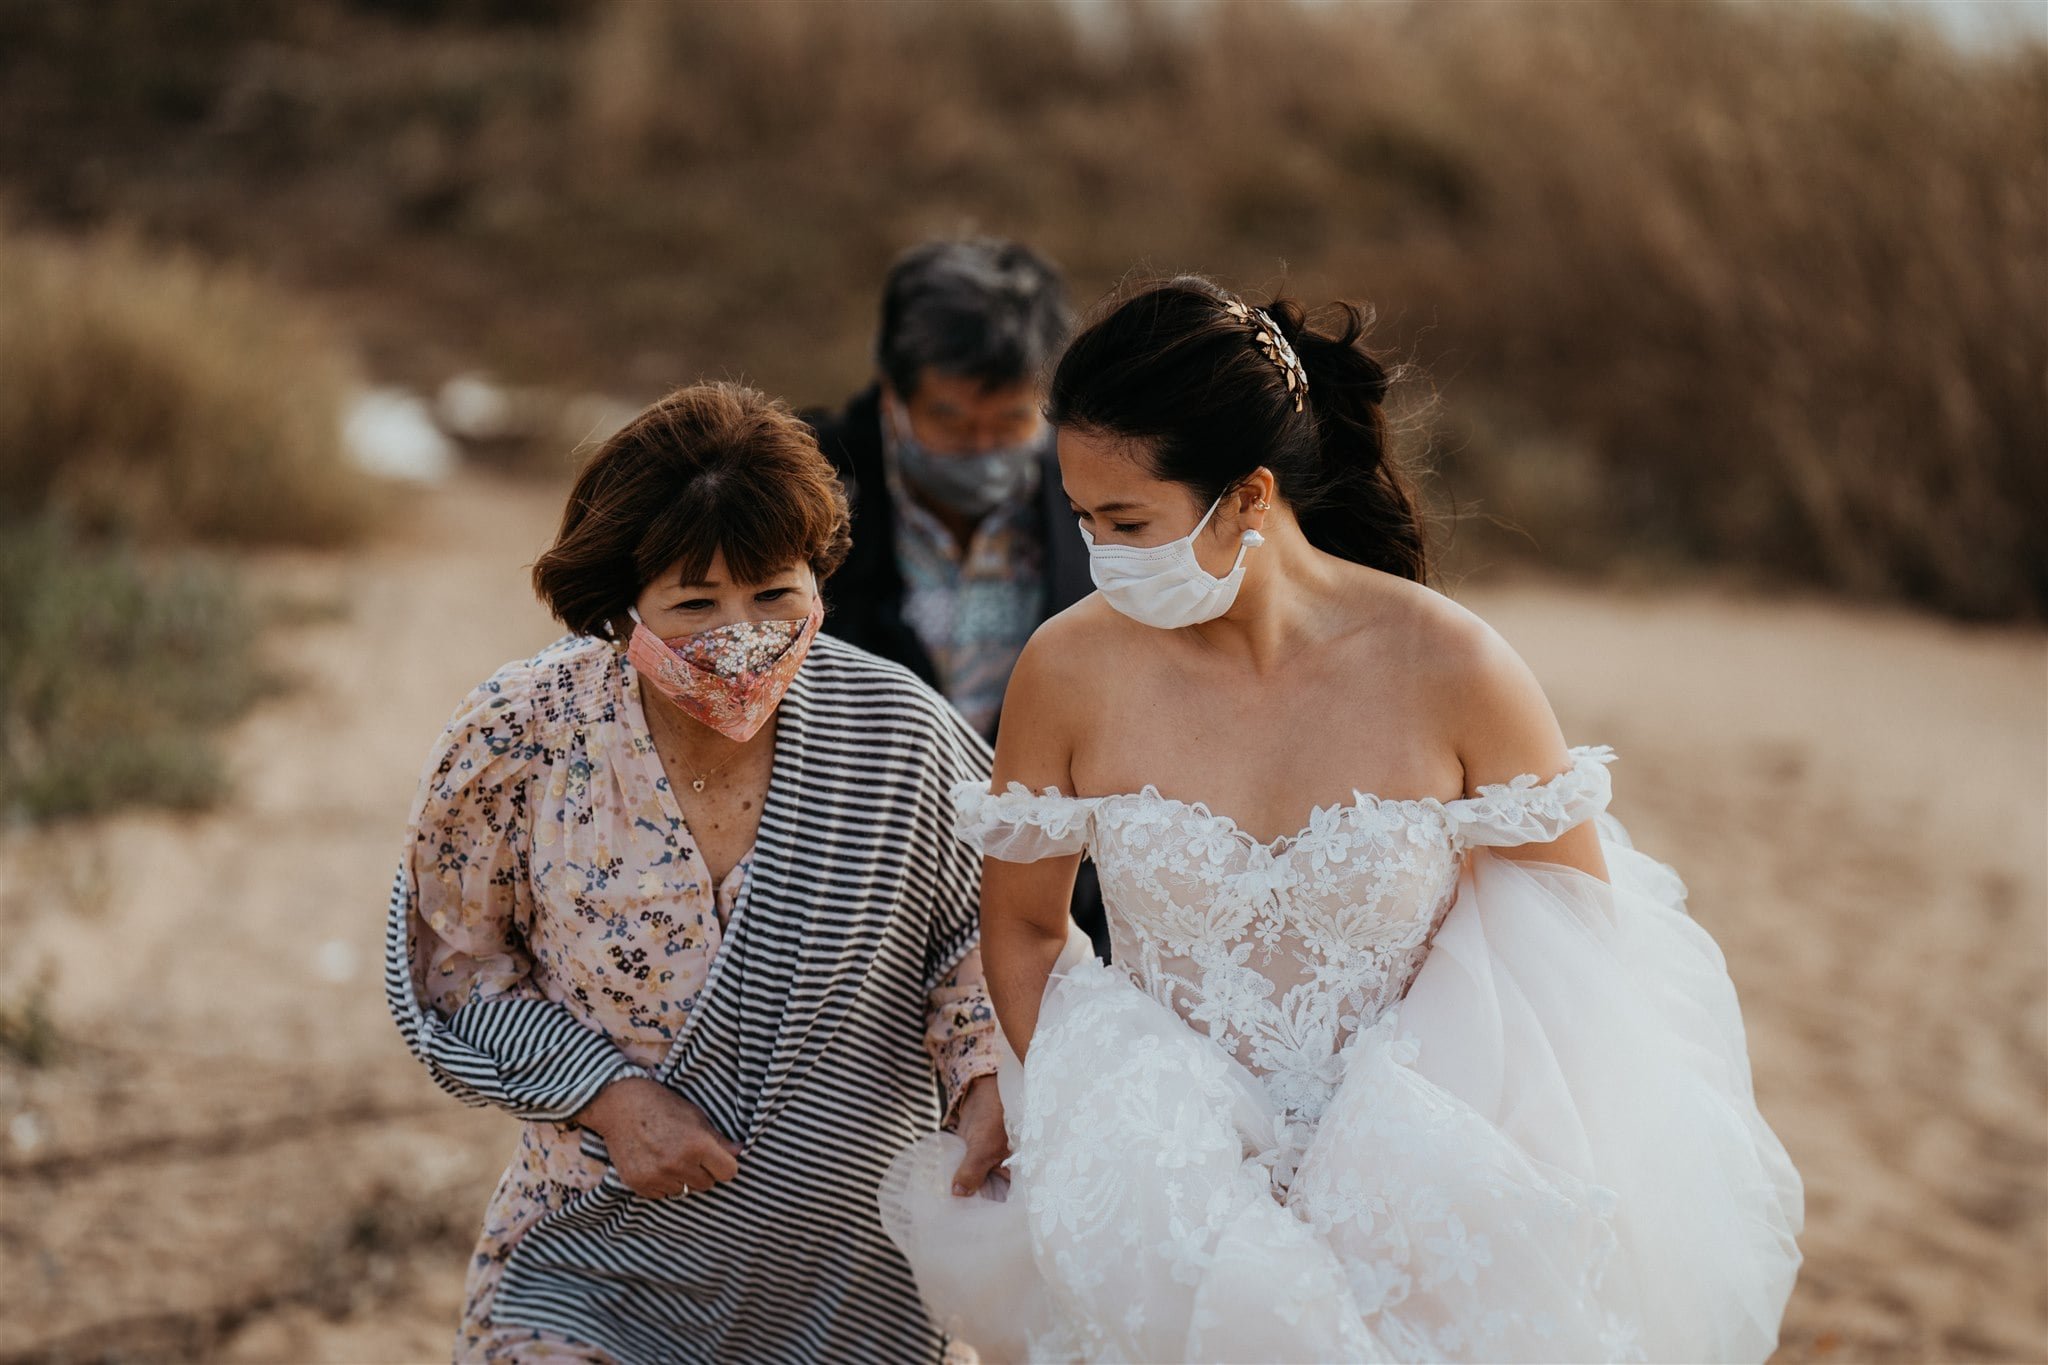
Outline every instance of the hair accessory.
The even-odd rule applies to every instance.
[[[1224,308],[1233,317],[1253,329],[1255,342],[1284,374],[1288,390],[1294,396],[1294,409],[1301,412],[1308,385],[1305,368],[1281,330],[1264,310],[1251,308],[1239,300],[1233,298],[1222,301]]]

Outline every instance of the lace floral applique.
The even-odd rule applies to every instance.
[[[1445,804],[1445,813],[1455,837],[1463,844],[1473,846],[1510,846],[1553,841],[1573,826],[1604,811],[1611,796],[1611,777],[1605,768],[1617,758],[1610,746],[1584,746],[1571,749],[1572,766],[1547,782],[1530,773],[1519,776],[1507,783],[1481,786],[1475,796]]]
[[[1096,860],[1112,915],[1113,956],[1138,986],[1206,1033],[1260,1078],[1272,1099],[1291,1115],[1313,1123],[1343,1074],[1342,1054],[1353,1038],[1402,997],[1454,892],[1468,847],[1547,840],[1606,806],[1611,749],[1581,748],[1566,772],[1546,781],[1531,774],[1456,801],[1388,800],[1357,793],[1353,802],[1316,807],[1299,834],[1264,845],[1206,805],[1167,798],[1151,785],[1132,795],[1080,798],[1012,783],[1000,793],[967,783],[953,791],[959,835],[990,856],[1021,861],[1088,850]]]
[[[1051,788],[1037,794],[1015,781],[998,794],[977,783],[964,783],[952,788],[956,835],[980,852],[1009,861],[1027,862],[1079,852],[1085,847],[1095,802],[1065,796]]]

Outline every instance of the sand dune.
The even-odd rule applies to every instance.
[[[383,896],[419,760],[456,699],[502,660],[527,653],[554,633],[525,590],[522,567],[545,541],[559,504],[553,494],[470,478],[423,497],[411,523],[367,555],[267,558],[258,581],[347,611],[278,634],[274,657],[299,685],[236,732],[237,797],[206,817],[128,816],[53,832],[0,835],[0,995],[50,968],[67,1055],[45,1071],[0,1062],[0,1359],[212,1356],[240,1360],[444,1359],[474,1221],[513,1136],[510,1119],[457,1107],[418,1072],[385,1019],[377,982]],[[1617,806],[1644,847],[1678,866],[1727,955],[1748,1014],[1759,1094],[1809,1181],[1808,1255],[1779,1360],[2038,1360],[2048,1353],[2048,642],[2039,631],[1981,630],[1836,604],[1519,582],[1460,593],[1521,648],[1550,688],[1571,739],[1617,746]]]

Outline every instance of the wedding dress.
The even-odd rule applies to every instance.
[[[1802,1182],[1754,1103],[1741,1014],[1718,947],[1684,912],[1684,885],[1608,816],[1610,750],[1578,748],[1563,775],[1521,778],[1454,801],[1373,798],[1316,809],[1300,834],[1262,846],[1226,816],[1146,790],[1096,798],[964,786],[954,792],[959,835],[991,857],[1017,863],[1088,850],[1099,868],[1116,965],[1100,965],[1076,935],[1050,981],[1024,1066],[1006,1050],[999,1081],[1014,1149],[1009,1186],[958,1199],[948,1189],[963,1146],[951,1133],[927,1137],[898,1156],[882,1186],[883,1222],[913,1268],[933,1318],[990,1360],[1199,1361],[1422,1361],[1763,1360],[1772,1350],[1800,1257]],[[1566,867],[1498,858],[1488,850],[1551,840],[1585,819],[1597,820],[1611,883]]]

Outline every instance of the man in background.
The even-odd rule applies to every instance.
[[[827,632],[908,667],[942,693],[976,729],[993,739],[1007,682],[1024,644],[1039,624],[1092,591],[1087,552],[1061,486],[1052,433],[1041,414],[1044,380],[1066,339],[1069,323],[1061,274],[1048,260],[1017,242],[980,239],[928,241],[900,255],[887,274],[875,347],[876,379],[838,411],[805,414],[846,486],[852,507],[852,552],[827,585]],[[1106,958],[1107,939],[1092,867],[1085,864],[1075,897],[1075,916]]]

